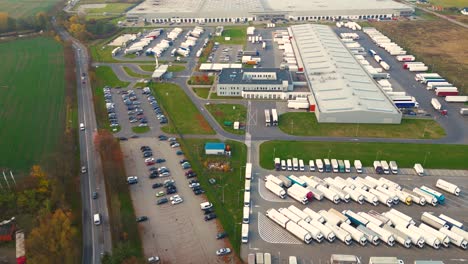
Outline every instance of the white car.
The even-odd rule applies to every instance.
[[[183,202],[183,199],[179,197],[179,198],[174,199],[171,203],[173,204],[171,205],[174,205],[179,204]]]
[[[154,263],[159,262],[160,258],[157,256],[152,256],[148,258],[147,262],[150,263]]]
[[[176,143],[170,146],[173,148],[175,148],[180,146],[180,144],[178,143]]]
[[[229,248],[220,248],[220,249],[216,251],[216,255],[219,256],[221,256],[229,254],[231,251],[231,249]]]
[[[128,183],[133,182],[137,182],[138,181],[138,177],[136,176],[130,176],[127,178],[127,182],[130,182]]]
[[[82,131],[86,130],[85,129],[84,123],[80,123],[80,130]]]
[[[82,166],[81,170],[81,174],[82,172],[83,174],[87,172],[87,168],[84,166]]]
[[[169,198],[171,202],[172,201],[176,199],[180,199],[181,198],[180,195],[177,194],[177,195],[172,196]]]
[[[192,183],[188,185],[190,186],[188,187],[193,188],[198,187],[201,185],[198,183]]]
[[[167,141],[172,142],[178,140],[174,137],[171,137],[167,139],[169,140]]]
[[[155,159],[153,158],[147,158],[143,161],[148,162],[155,162]]]
[[[203,202],[205,203],[201,203],[200,206],[201,210],[206,210],[211,208],[214,206],[209,202]]]
[[[167,177],[171,175],[170,172],[165,172],[163,173],[162,173],[158,176],[161,177]]]

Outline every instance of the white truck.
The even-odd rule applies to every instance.
[[[323,216],[323,217],[326,221],[326,223],[329,223],[333,225],[337,225],[342,222],[342,219],[334,214],[324,210],[320,210],[318,213]]]
[[[354,186],[354,189],[357,189],[358,188],[365,191],[368,191],[368,186],[361,183],[351,178],[347,178],[346,180],[350,185],[347,186]]]
[[[350,225],[346,223],[341,223],[339,227],[349,233],[353,240],[355,240],[355,241],[363,246],[365,246],[367,243],[367,239],[365,235],[360,231]]]
[[[302,218],[298,216],[289,210],[290,209],[284,208],[279,208],[278,211],[282,214],[288,218],[292,221],[296,223],[303,219]]]
[[[463,223],[460,222],[454,219],[443,214],[440,214],[439,217],[440,219],[444,220],[448,223],[450,224],[448,225],[459,227],[457,228],[463,229]]]
[[[283,187],[283,181],[277,177],[271,174],[264,177],[265,182],[266,181],[270,181],[281,187]]]
[[[286,228],[286,224],[290,221],[290,219],[273,208],[269,209],[266,212],[267,217],[279,225],[284,228]]]
[[[321,233],[319,229],[305,221],[301,220],[303,221],[299,221],[298,224],[300,226],[309,232],[315,240],[319,243],[320,243],[323,241],[324,237],[322,233]]]
[[[345,170],[346,173],[350,173],[351,172],[351,168],[350,161],[348,160],[344,160]]]
[[[319,201],[323,200],[324,195],[323,192],[322,192],[317,189],[310,186],[309,186],[305,188],[312,192],[315,199]]]
[[[416,170],[417,175],[422,176],[424,176],[424,169],[421,164],[417,163],[414,166],[415,172]]]
[[[303,187],[296,184],[293,184],[292,186],[288,188],[287,193],[288,195],[297,201],[305,205],[306,204],[310,201],[309,200],[307,196],[307,189],[306,189]]]
[[[422,222],[419,226],[419,228],[423,231],[431,234],[438,238],[443,246],[445,247],[449,247],[450,242],[450,238],[445,234],[423,223]]]
[[[406,228],[411,224],[410,222],[398,216],[391,212],[383,212],[382,215],[390,219],[395,227],[398,226],[402,226]]]
[[[437,98],[432,98],[431,100],[431,104],[435,110],[442,110],[442,106],[440,102],[439,102]]]
[[[382,192],[382,193],[387,195],[391,198],[394,205],[395,205],[399,204],[400,200],[396,193],[392,189],[388,189],[381,186],[377,186],[376,189],[378,191]]]
[[[422,230],[414,225],[409,225],[407,229],[418,234],[424,238],[426,244],[434,248],[435,249],[439,249],[440,247],[441,242],[440,241],[437,237],[427,232]]]
[[[337,238],[336,237],[333,231],[322,223],[314,219],[308,224],[310,224],[320,230],[321,232],[329,242],[335,242],[333,241]]]
[[[368,181],[363,178],[359,177],[355,177],[357,178],[353,179],[357,182],[361,183],[361,184],[366,186],[370,189],[374,188],[378,185],[376,184]]]
[[[299,175],[299,179],[303,181],[307,184],[307,188],[308,187],[316,188],[320,183],[319,183],[316,181],[304,175],[300,176]]]
[[[358,225],[356,229],[363,233],[366,237],[368,241],[369,241],[374,245],[376,246],[380,244],[380,239],[378,234],[366,227],[362,225]]]
[[[381,186],[385,188],[386,189],[388,189],[388,186],[384,183],[372,177],[368,176],[367,175],[364,179],[368,182],[372,184],[372,188],[376,188],[377,186]]]
[[[360,160],[354,160],[354,166],[356,170],[357,173],[362,173],[363,171],[363,169],[362,164]]]
[[[394,189],[393,191],[397,196],[401,202],[405,203],[407,205],[411,205],[413,201],[413,200],[411,196],[401,191]]]
[[[379,191],[375,189],[369,189],[369,192],[377,197],[379,201],[380,202],[387,205],[388,207],[392,207],[393,203],[393,199],[386,194]]]
[[[357,189],[356,190],[364,197],[365,201],[375,206],[377,206],[379,203],[379,201],[377,197],[371,193],[359,188]]]
[[[331,229],[338,239],[340,240],[347,245],[349,245],[352,243],[352,239],[350,234],[346,231],[343,229],[342,229],[336,225],[331,224],[327,222],[324,225]]]
[[[441,228],[439,231],[443,233],[449,237],[451,243],[463,249],[467,249],[468,245],[468,241],[464,239],[464,237],[458,234],[453,232],[446,228]]]
[[[379,226],[380,227],[381,227],[385,224],[382,221],[365,212],[358,212],[357,214],[362,217],[368,221],[373,223]]]
[[[249,231],[249,225],[247,224],[242,224],[242,228],[241,231],[242,233],[241,242],[245,244],[246,243],[248,243]]]
[[[390,161],[389,163],[390,169],[393,175],[394,174],[398,174],[398,166],[396,162],[397,161]]]
[[[284,189],[273,182],[269,180],[265,182],[265,187],[273,193],[282,199],[285,199],[286,197],[286,192]]]
[[[292,213],[298,216],[303,220],[308,223],[313,219],[306,213],[301,210],[295,206],[294,205],[290,205],[288,208]]]
[[[433,214],[426,212],[424,212],[421,216],[421,221],[426,224],[438,230],[441,228],[450,228],[450,227],[445,220],[441,219],[438,217],[433,215]]]
[[[302,210],[302,211],[308,215],[311,219],[311,221],[314,220],[319,221],[317,222],[324,223],[325,221],[325,219],[318,213],[307,207]]]
[[[312,235],[305,229],[300,226],[297,223],[290,221],[286,223],[286,230],[287,230],[292,234],[307,244],[310,244],[312,240]]]
[[[403,189],[402,188],[400,185],[392,181],[382,177],[378,179],[380,180],[379,181],[383,183],[388,186],[388,188],[399,190]]]
[[[411,217],[395,209],[390,209],[389,212],[392,213],[408,222],[413,225],[417,224],[416,223]]]
[[[339,171],[338,165],[338,161],[335,159],[331,159],[331,161],[332,169],[334,173],[338,173]]]
[[[301,159],[299,161],[299,170],[301,171],[305,171],[304,161]]]
[[[283,175],[279,175],[278,178],[279,179],[283,182],[283,186],[287,188],[289,188],[292,184],[291,180],[287,178],[287,177]]]
[[[389,232],[393,234],[394,237],[396,242],[397,242],[406,248],[410,248],[412,244],[412,241],[409,237],[409,236],[402,232],[388,225],[383,225],[382,228]]]
[[[315,162],[317,169],[319,172],[324,172],[324,170],[323,163],[321,159],[316,159]]]
[[[387,217],[386,217],[379,213],[373,210],[371,210],[367,212],[369,213],[368,214],[376,219],[377,219],[383,223],[383,224],[390,225],[390,226],[393,225],[392,221]]]
[[[380,239],[387,243],[387,245],[392,246],[396,245],[395,244],[395,239],[391,232],[388,231],[382,228],[371,222],[370,222],[365,226],[379,235]]]
[[[342,190],[349,194],[350,198],[354,201],[360,204],[363,204],[364,202],[364,196],[361,194],[356,190],[354,190],[347,186]]]
[[[468,232],[456,226],[452,226],[449,230],[455,233],[464,237],[464,239],[468,241]]]
[[[388,163],[386,162],[388,161],[382,160],[381,163],[384,174],[390,174],[390,168]]]
[[[419,195],[425,198],[427,203],[431,204],[433,206],[437,206],[438,204],[437,198],[436,198],[430,194],[425,192],[418,188],[414,188],[413,191],[414,192]]]
[[[331,208],[327,211],[332,214],[333,214],[341,220],[341,221],[339,222],[344,223],[342,222],[350,224],[351,222],[345,215],[333,208]]]
[[[347,181],[339,176],[338,176],[334,178],[336,185],[337,183],[339,188],[344,189],[346,187],[347,187],[354,190],[355,188],[354,184],[351,183]]]
[[[423,237],[417,232],[410,231],[407,227],[399,225],[397,225],[396,224],[395,229],[403,233],[409,237],[414,245],[420,248],[423,248],[425,244],[425,241]]]
[[[453,194],[457,196],[459,196],[461,191],[459,187],[456,185],[446,181],[442,179],[438,179],[436,183],[436,187],[443,190]]]
[[[326,198],[336,204],[337,204],[340,202],[340,198],[339,198],[338,194],[322,185],[318,185],[320,186],[317,186],[317,189],[323,193],[325,198]]]
[[[315,165],[314,160],[309,160],[309,171],[311,172],[315,172],[316,168]]]
[[[339,188],[334,185],[330,185],[329,188],[331,190],[335,192],[339,196],[341,200],[347,203],[349,202],[350,196],[348,193]]]
[[[300,170],[299,169],[299,165],[298,158],[293,158],[292,161],[293,170],[296,171]]]
[[[424,206],[426,203],[426,199],[418,194],[408,189],[404,188],[400,191],[410,196],[414,202],[422,206]]]

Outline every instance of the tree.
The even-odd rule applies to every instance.
[[[77,230],[71,224],[71,212],[65,212],[61,209],[57,209],[54,213],[48,213],[41,217],[39,221],[39,226],[34,228],[26,240],[26,245],[29,262],[34,263],[58,263],[75,263],[79,252],[78,251],[74,244],[77,238]]]
[[[40,12],[36,14],[35,19],[35,25],[37,30],[45,30],[48,28],[48,24],[49,18],[47,14],[43,12]]]

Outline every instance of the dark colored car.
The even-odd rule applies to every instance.
[[[168,202],[168,199],[166,198],[162,198],[158,200],[157,201],[158,206],[159,205],[164,204]]]
[[[211,213],[207,215],[205,215],[204,219],[205,221],[209,221],[216,218],[217,217],[215,213]]]
[[[129,139],[125,137],[119,137],[117,138],[121,141],[126,141]]]
[[[209,208],[209,209],[204,210],[204,214],[207,215],[213,213],[214,213],[214,209],[213,208]]]
[[[190,180],[189,183],[190,184],[194,183],[198,183],[200,182],[196,179],[192,179],[194,180]]]
[[[154,154],[150,151],[147,151],[143,153],[143,157],[146,158],[152,157],[153,155]]]
[[[177,193],[177,189],[175,188],[171,189],[167,189],[166,193],[169,195],[170,194],[172,194]]]
[[[155,171],[151,172],[151,174],[149,176],[150,179],[153,179],[159,177],[159,174]]]
[[[148,146],[143,146],[139,148],[141,149],[139,150],[144,151],[150,150],[152,149]]]
[[[98,193],[97,192],[93,192],[92,197],[93,199],[97,199],[98,197]]]
[[[159,158],[160,159],[156,159],[156,163],[162,163],[166,161],[165,159]]]
[[[167,140],[168,138],[168,137],[164,135],[160,135],[158,136],[159,140]]]
[[[159,169],[155,167],[150,167],[149,170],[151,172],[153,171],[157,171]]]
[[[146,216],[140,216],[142,217],[137,217],[136,220],[136,222],[143,222],[148,220],[148,217]]]
[[[194,189],[194,194],[197,195],[203,194],[205,192],[201,189],[196,189],[195,191]]]
[[[182,164],[189,161],[190,160],[184,159],[183,159],[178,162],[181,164]]]
[[[183,155],[184,154],[183,151],[179,150],[175,153],[178,155]]]
[[[163,186],[163,184],[159,183],[154,183],[152,186],[153,189],[155,189]]]
[[[216,239],[221,239],[227,237],[228,233],[227,235],[227,232],[221,232],[216,235]]]

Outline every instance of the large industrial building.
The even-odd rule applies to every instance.
[[[318,122],[351,123],[374,123],[397,124],[401,122],[402,114],[392,102],[391,98],[383,91],[339,39],[329,26],[313,24],[292,25],[289,29],[293,36],[293,46],[298,62],[302,66],[315,102],[315,111]]]
[[[391,0],[316,0],[312,1],[298,0],[290,0],[286,1],[282,0],[147,0],[127,12],[127,19],[131,21],[144,21],[156,23],[170,22],[181,23],[238,23],[248,21],[257,21],[277,18],[299,21],[335,20],[340,19],[368,19],[387,18],[410,15],[414,12],[414,8]]]

